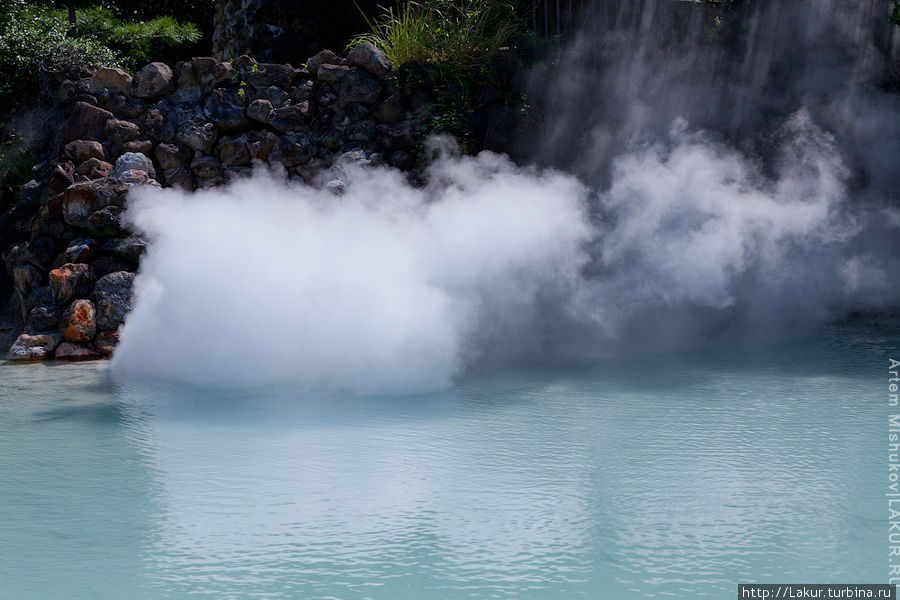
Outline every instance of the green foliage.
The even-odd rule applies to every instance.
[[[0,0],[4,5],[0,13],[0,106],[28,98],[36,91],[53,92],[51,83],[59,75],[64,76],[82,67],[110,66],[134,69],[159,57],[167,49],[200,41],[201,33],[192,23],[181,23],[170,16],[161,16],[145,22],[125,22],[111,9],[94,6],[78,10],[74,27],[69,23],[67,10],[55,9],[22,0]]]
[[[77,11],[76,24],[73,30],[74,36],[100,39],[111,48],[123,55],[126,68],[135,69],[151,61],[166,49],[176,46],[198,42],[201,38],[201,33],[193,23],[181,23],[171,16],[161,16],[145,22],[124,22],[111,9],[93,7]]]
[[[5,0],[8,9],[0,23],[0,103],[12,104],[14,99],[29,95],[30,91],[45,85],[55,74],[68,72],[81,66],[120,65],[121,59],[119,55],[92,36],[72,37],[68,35],[69,25],[64,13],[50,11],[45,8],[28,4],[23,0]]]
[[[893,24],[900,26],[900,0],[893,0],[894,7],[890,19]]]
[[[514,4],[500,0],[424,0],[420,2],[410,1],[398,6],[396,12],[392,6],[373,22],[367,19],[371,32],[354,37],[350,46],[366,41],[381,49],[395,65],[413,60],[434,63],[450,62],[469,63],[480,61],[495,55],[523,27],[516,15]]]
[[[4,210],[14,200],[16,187],[31,178],[31,167],[36,161],[36,155],[32,144],[14,130],[0,136],[0,210]]]

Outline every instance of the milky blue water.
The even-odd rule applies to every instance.
[[[431,598],[732,598],[739,582],[885,582],[887,578],[887,357],[900,355],[900,332],[896,327],[839,326],[804,341],[765,347],[599,360],[579,365],[548,365],[467,376],[447,392],[405,397],[342,397],[298,394],[289,390],[209,391],[169,384],[115,381],[104,365],[0,365],[0,597],[4,600],[210,598],[324,598],[397,600]]]

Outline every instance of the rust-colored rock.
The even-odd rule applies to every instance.
[[[49,274],[49,285],[55,301],[61,304],[65,304],[73,299],[87,297],[91,293],[95,280],[94,272],[90,265],[81,263],[68,263],[56,269],[51,270]]]
[[[60,320],[60,328],[63,336],[66,341],[75,342],[88,342],[92,340],[96,333],[96,311],[93,303],[89,300],[81,299],[75,301],[63,314]]]
[[[94,346],[98,352],[104,356],[108,356],[112,355],[119,342],[119,331],[105,331],[98,333],[94,340]]]
[[[86,347],[69,342],[63,342],[57,348],[54,354],[54,358],[61,361],[78,362],[98,360],[103,359],[103,355],[93,351]]]

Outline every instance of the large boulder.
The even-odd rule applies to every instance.
[[[123,206],[129,189],[127,185],[112,179],[97,179],[90,181],[75,183],[66,190],[61,201],[61,216],[65,223],[76,227],[87,228],[90,215],[101,209],[112,205]]]
[[[131,236],[126,238],[117,238],[106,241],[102,246],[103,251],[123,259],[130,263],[137,264],[141,256],[145,251],[147,247],[147,242],[136,236]]]
[[[230,128],[239,127],[248,123],[245,111],[245,95],[227,90],[217,89],[212,91],[204,106],[204,114],[219,128]]]
[[[249,118],[262,123],[266,123],[268,118],[269,113],[273,110],[273,105],[271,101],[267,99],[257,99],[252,101],[246,110],[246,113]]]
[[[341,58],[332,51],[327,49],[319,52],[315,55],[307,60],[306,66],[310,73],[316,73],[319,67],[326,64],[335,65],[339,65],[341,62]]]
[[[31,333],[38,332],[44,332],[58,329],[60,318],[62,314],[62,310],[58,305],[52,304],[43,304],[32,309],[29,313],[25,323],[27,332]]]
[[[215,125],[210,122],[197,119],[193,119],[179,126],[177,133],[175,137],[176,141],[194,150],[205,153],[211,148],[215,141],[217,134]]]
[[[79,299],[72,303],[68,309],[63,312],[60,321],[60,329],[65,340],[71,342],[88,342],[92,340],[96,333],[96,311],[94,305],[90,300],[84,299]]]
[[[244,74],[244,79],[252,86],[257,89],[263,89],[273,86],[281,88],[289,88],[294,78],[294,70],[290,65],[280,64],[257,63],[254,67]]]
[[[294,131],[309,131],[310,127],[311,118],[309,106],[309,102],[300,102],[300,103],[279,108],[273,109],[268,116],[268,123],[283,133]]]
[[[175,90],[175,78],[172,69],[165,64],[160,62],[154,62],[147,65],[135,74],[131,87],[131,94],[135,97],[143,99],[155,99],[163,96]]]
[[[109,119],[105,125],[105,134],[107,141],[120,146],[132,141],[137,140],[141,137],[141,132],[139,127],[132,122],[118,119]],[[105,158],[101,156],[98,158]]]
[[[95,158],[101,160],[105,160],[105,155],[103,147],[100,142],[91,140],[74,140],[65,145],[64,152],[65,156],[77,163],[81,163],[90,159]]]
[[[381,83],[367,71],[358,67],[353,67],[341,81],[340,85],[339,100],[340,106],[345,107],[351,103],[372,104],[378,100],[382,87]]]
[[[94,347],[102,356],[110,356],[119,342],[119,331],[101,331],[96,336],[94,340]]]
[[[94,285],[95,277],[93,270],[90,265],[82,263],[67,263],[58,268],[51,270],[49,274],[50,289],[56,303],[64,305],[73,299],[84,298],[89,296]]]
[[[58,331],[53,333],[27,334],[23,333],[18,337],[9,350],[7,354],[7,360],[15,362],[30,362],[46,360],[52,358],[54,351],[62,341],[63,337]]]
[[[86,140],[103,141],[106,122],[113,117],[112,113],[85,102],[77,102],[72,113],[63,125],[60,134],[60,144],[65,145],[74,140]]]
[[[110,176],[117,179],[128,179],[134,176],[134,171],[138,171],[146,173],[149,178],[155,178],[155,169],[151,160],[145,154],[134,152],[127,152],[117,159],[116,164]]]
[[[81,164],[77,169],[78,174],[89,179],[96,179],[108,177],[113,168],[113,165],[103,160],[96,158],[90,158]]]
[[[94,290],[93,297],[97,313],[96,318],[97,327],[99,331],[115,331],[125,321],[126,315],[130,313],[133,289],[134,274],[126,271],[119,271],[104,276],[97,283]]]
[[[70,342],[63,342],[57,348],[54,354],[54,358],[61,361],[78,362],[98,360],[103,359],[103,355],[93,351],[84,346]]]
[[[124,71],[118,68],[100,67],[94,73],[90,81],[89,90],[92,94],[102,93],[104,89],[111,93],[114,92],[120,92],[124,94],[130,93],[132,82],[132,77]]]
[[[384,53],[369,42],[362,42],[353,49],[348,55],[347,60],[350,65],[360,67],[377,77],[383,76],[390,71],[391,65]]]

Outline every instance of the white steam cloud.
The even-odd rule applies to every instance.
[[[342,197],[262,173],[228,187],[188,194],[173,190],[146,190],[135,193],[126,216],[152,243],[136,281],[136,305],[125,326],[113,366],[117,373],[172,378],[208,385],[280,383],[367,393],[427,390],[446,386],[464,369],[491,359],[513,359],[561,351],[607,351],[629,344],[687,344],[725,323],[741,336],[781,332],[788,324],[820,322],[855,307],[897,302],[900,269],[894,251],[898,219],[888,211],[874,211],[867,217],[849,212],[845,168],[831,138],[802,110],[785,121],[776,177],[766,177],[757,163],[677,121],[667,140],[638,148],[615,159],[609,188],[591,193],[570,175],[519,168],[501,156],[485,153],[473,158],[444,158],[432,167],[429,186],[414,189],[399,173],[385,169],[358,169]]]
[[[440,162],[432,176],[441,183],[424,189],[413,189],[398,172],[374,169],[353,171],[353,182],[342,196],[287,182],[264,173],[226,188],[187,194],[173,190],[137,192],[130,201],[128,220],[152,242],[136,282],[136,304],[123,330],[113,369],[120,373],[170,377],[204,384],[283,383],[366,392],[428,389],[445,386],[474,356],[498,343],[511,351],[533,343],[545,295],[572,296],[559,290],[576,285],[587,256],[581,251],[590,234],[584,202],[586,193],[573,177],[519,169],[498,155],[484,154],[476,158]]]

